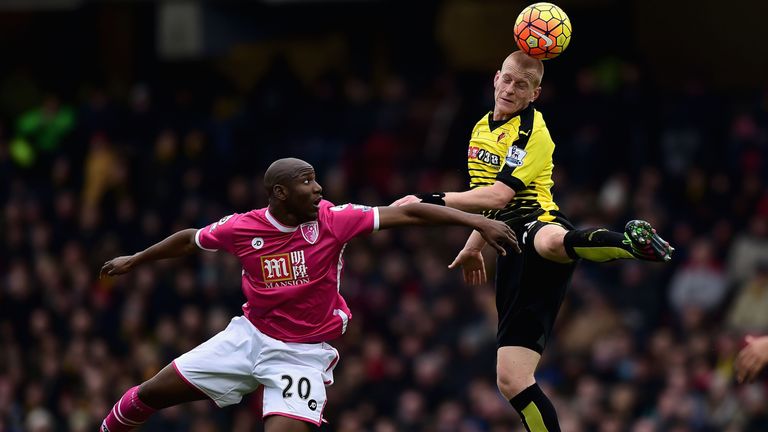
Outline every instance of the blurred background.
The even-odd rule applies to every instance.
[[[511,25],[526,2],[508,0],[330,1],[160,1],[0,0],[0,432],[92,432],[123,392],[226,326],[242,304],[239,262],[224,254],[205,253],[146,266],[125,277],[97,280],[98,270],[106,259],[140,250],[182,228],[201,227],[228,214],[267,205],[261,184],[264,169],[277,157],[295,156],[313,163],[329,200],[382,206],[407,193],[468,188],[465,156],[471,127],[492,108],[492,77],[506,54],[515,49]],[[620,231],[627,219],[646,218],[678,249],[671,265],[630,262],[579,266],[537,378],[555,403],[565,432],[768,431],[767,380],[736,386],[732,364],[745,334],[768,333],[768,97],[764,2],[560,0],[575,27],[571,44],[562,57],[546,62],[542,96],[537,103],[557,144],[554,199],[578,226],[604,225]],[[356,315],[344,337],[332,342],[343,354],[325,413],[328,431],[482,432],[523,431],[517,415],[495,388],[495,311],[493,286],[465,287],[458,272],[446,268],[469,234],[466,228],[385,231],[353,242],[347,252],[342,291]],[[232,408],[218,409],[209,401],[161,411],[141,431],[262,431],[258,392]]]

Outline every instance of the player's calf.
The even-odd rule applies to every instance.
[[[509,400],[510,403],[520,416],[527,430],[531,432],[560,432],[560,427],[556,411],[553,404],[536,383],[530,386]]]
[[[564,247],[568,255],[573,259],[583,259],[595,262],[606,262],[618,259],[632,259],[634,256],[629,245],[625,244],[625,236],[621,233],[615,232],[602,228],[589,228],[569,231],[564,238]]]
[[[613,232],[603,228],[593,228],[569,231],[564,238],[564,246],[568,255],[574,259],[579,258],[595,262],[605,262],[620,259],[638,259],[650,261],[669,261],[674,250],[668,243],[659,237],[648,222],[634,219],[626,224],[624,233]]]
[[[139,387],[136,386],[129,389],[114,406],[108,415],[103,421],[101,427],[101,432],[127,432],[132,430],[144,423],[157,410],[149,406],[139,399],[138,393]]]
[[[181,403],[208,398],[204,394],[181,379],[169,364],[149,380],[141,385],[130,388],[114,406],[102,423],[101,432],[123,432],[133,430],[141,425],[157,410]]]

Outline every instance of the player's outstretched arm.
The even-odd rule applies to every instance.
[[[473,228],[479,232],[488,244],[492,246],[499,254],[506,255],[503,244],[510,244],[514,250],[519,252],[519,248],[514,231],[504,223],[488,219],[480,215],[472,214],[441,206],[429,204],[415,203],[414,204],[392,207],[378,207],[380,221],[379,225],[381,229],[411,225],[463,225]]]
[[[392,203],[391,206],[400,206],[408,204],[420,202],[443,205],[465,211],[472,212],[479,212],[491,209],[500,209],[507,205],[515,195],[515,191],[510,187],[501,181],[497,181],[489,186],[480,187],[462,192],[453,192],[425,193],[414,195],[409,195],[399,199]]]
[[[145,262],[177,257],[188,255],[198,250],[195,240],[196,229],[186,229],[175,233],[163,240],[138,253],[128,256],[122,256],[114,258],[104,263],[100,271],[99,277],[120,275],[128,272],[140,264]]]

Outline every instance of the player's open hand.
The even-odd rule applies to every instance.
[[[515,232],[505,223],[498,221],[481,217],[482,219],[476,228],[486,242],[491,246],[501,255],[506,255],[505,244],[510,245],[515,252],[520,253],[521,251],[519,247]]]
[[[406,196],[401,198],[393,202],[390,206],[401,206],[414,203],[418,203],[422,201],[421,199],[413,195],[408,195]]]
[[[462,249],[454,260],[448,267],[451,269],[461,266],[464,280],[465,283],[472,286],[479,285],[486,283],[487,279],[486,271],[481,250],[469,249]]]
[[[750,382],[756,378],[768,362],[768,336],[756,337],[747,335],[745,340],[747,344],[738,354],[735,364],[737,379],[740,383],[746,382]]]
[[[132,270],[134,266],[133,256],[121,256],[105,262],[101,269],[99,274],[99,278],[106,276],[114,276],[123,274],[128,272]]]

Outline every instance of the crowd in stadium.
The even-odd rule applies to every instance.
[[[239,93],[218,82],[204,91],[189,85],[137,83],[124,92],[85,82],[79,96],[51,91],[18,75],[6,76],[2,88],[29,89],[11,111],[5,104],[0,141],[0,432],[92,432],[122,393],[226,326],[243,302],[238,261],[224,253],[201,252],[192,258],[158,262],[122,277],[97,279],[101,263],[115,256],[136,252],[182,228],[202,227],[226,215],[267,205],[260,178],[271,160],[291,155],[314,164],[327,200],[384,206],[406,193],[466,189],[465,151],[471,125],[491,108],[489,77],[447,73],[429,81],[395,74],[374,81],[363,76],[324,75],[307,86],[278,61],[252,92]],[[697,80],[661,96],[636,64],[607,62],[583,68],[569,79],[546,80],[538,104],[557,145],[554,195],[563,212],[580,226],[605,225],[621,231],[626,220],[643,217],[677,248],[671,264],[635,262],[579,266],[536,379],[555,403],[565,432],[727,432],[768,430],[768,381],[736,385],[732,364],[746,334],[768,334],[768,149],[768,97],[716,94]],[[325,429],[341,432],[466,432],[523,430],[517,415],[495,388],[495,311],[493,286],[467,287],[447,266],[466,240],[467,229],[411,228],[378,233],[354,241],[347,249],[342,291],[354,314],[346,335],[332,342],[342,354],[330,389]],[[219,409],[208,401],[160,411],[141,431],[245,431],[262,430],[258,392],[235,407]]]

